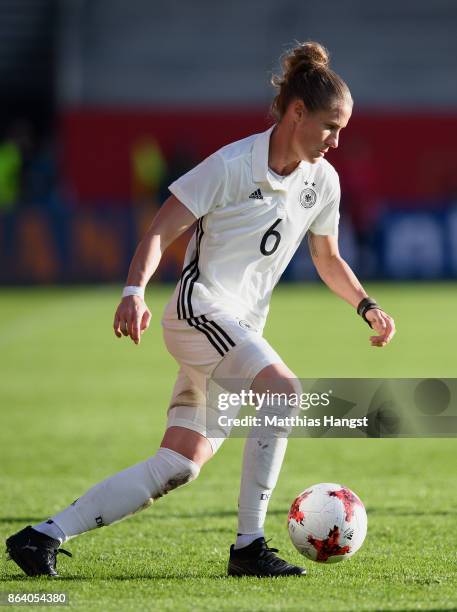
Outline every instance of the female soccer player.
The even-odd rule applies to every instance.
[[[272,107],[276,123],[264,133],[253,135],[220,149],[169,186],[172,195],[166,200],[136,251],[113,325],[116,336],[129,336],[137,345],[152,316],[144,300],[144,290],[168,245],[195,223],[195,232],[188,246],[181,276],[162,321],[166,346],[180,366],[168,411],[167,427],[159,451],[152,457],[101,482],[51,519],[23,530],[6,540],[9,555],[28,575],[57,575],[55,567],[60,544],[88,530],[111,524],[143,508],[170,491],[195,479],[203,465],[215,454],[228,432],[211,417],[214,406],[205,404],[207,381],[238,380],[255,393],[300,393],[300,388],[295,376],[262,335],[272,291],[306,233],[312,258],[322,280],[339,296],[351,304],[378,334],[370,338],[372,346],[383,347],[394,337],[394,321],[369,297],[339,252],[337,241],[340,190],[337,173],[324,158],[329,148],[337,148],[341,130],[347,126],[354,105],[346,83],[330,69],[327,51],[315,42],[297,45],[283,58],[283,75],[272,79],[277,91]],[[238,536],[230,549],[228,575],[278,576],[306,574],[305,570],[281,560],[265,542],[263,528],[269,499],[277,481],[287,445],[288,429],[271,426],[267,432],[253,428],[245,446],[239,501]],[[290,415],[293,409],[285,399],[265,408],[266,414]]]

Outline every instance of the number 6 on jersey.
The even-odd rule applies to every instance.
[[[277,219],[274,223],[266,232],[263,236],[260,246],[260,250],[263,255],[268,256],[274,253],[277,249],[281,240],[281,234],[277,231],[275,229],[281,221],[281,219]],[[270,236],[274,236],[274,241],[269,250],[265,247],[267,246],[267,241]]]

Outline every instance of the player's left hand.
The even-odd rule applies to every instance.
[[[370,322],[371,326],[378,335],[372,336],[370,338],[371,345],[377,347],[382,347],[388,344],[392,339],[395,333],[395,324],[393,318],[380,309],[375,308],[366,312],[366,319]]]

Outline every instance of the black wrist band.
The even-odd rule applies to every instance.
[[[368,297],[363,299],[362,299],[357,308],[357,314],[361,316],[367,323],[372,328],[371,324],[366,317],[366,313],[370,310],[375,309],[379,309],[380,307],[374,299]]]

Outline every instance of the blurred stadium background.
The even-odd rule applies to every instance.
[[[278,55],[296,40],[317,39],[331,50],[334,68],[349,82],[355,101],[355,113],[341,140],[340,149],[328,157],[340,173],[343,188],[341,246],[344,256],[363,279],[451,279],[457,277],[457,46],[457,3],[447,0],[386,0],[382,3],[343,0],[318,3],[305,0],[235,0],[231,3],[136,0],[0,0],[0,284],[47,284],[83,282],[121,282],[138,239],[167,194],[168,183],[218,147],[269,126],[268,109],[273,94],[268,79],[277,68]],[[176,279],[185,247],[185,238],[171,248],[160,270],[160,280]],[[302,248],[286,272],[286,279],[296,281],[313,278],[315,273]]]

